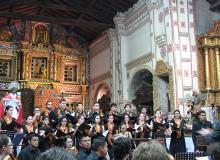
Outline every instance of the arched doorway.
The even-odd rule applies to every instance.
[[[151,112],[148,114],[153,114],[153,86],[152,84],[153,80],[153,76],[151,72],[146,69],[142,69],[142,70],[137,71],[134,75],[132,80],[131,83],[129,91],[129,99],[132,99],[132,103],[136,106],[137,110],[140,110],[143,105],[147,106],[149,112]]]
[[[97,102],[99,102],[101,110],[105,113],[109,111],[110,109],[111,98],[110,97],[110,92],[109,88],[106,84],[102,84],[97,88],[95,100]]]

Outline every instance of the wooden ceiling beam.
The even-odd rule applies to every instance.
[[[57,17],[52,17],[36,15],[31,15],[18,13],[14,12],[15,13],[6,12],[2,11],[4,12],[0,12],[0,17],[4,17],[18,19],[23,19],[37,21],[41,21],[51,23],[64,25],[79,26],[89,27],[104,28],[109,28],[113,25],[111,24],[101,23],[93,21],[93,22],[86,21],[82,19],[80,20],[73,19],[69,18]]]
[[[37,7],[41,7],[39,8],[43,7],[52,9],[57,10],[74,11],[74,12],[87,13],[91,14],[93,13],[89,10],[85,10],[87,9],[77,6],[73,6],[62,4],[55,4],[50,2],[46,3],[42,2],[42,1],[26,0],[8,0],[5,2],[0,2],[0,6],[5,5],[3,6],[19,5],[23,5]]]
[[[220,1],[216,1],[215,3],[211,4],[210,9],[210,10],[214,11],[219,10],[220,6]]]
[[[117,3],[113,0],[106,0],[108,1],[103,1],[101,2],[106,2],[108,4],[112,4],[112,6],[116,8],[118,11],[122,12],[124,9],[125,8],[121,5]]]

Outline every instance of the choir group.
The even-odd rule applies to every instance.
[[[113,140],[116,136],[136,139],[141,138],[155,139],[166,148],[165,133],[168,129],[172,129],[170,148],[165,150],[167,150],[173,155],[178,152],[186,152],[184,134],[184,130],[186,126],[186,122],[182,118],[179,110],[174,110],[174,118],[169,121],[167,115],[160,109],[156,110],[154,116],[149,115],[147,106],[142,106],[141,111],[137,114],[133,113],[130,104],[125,104],[123,113],[118,112],[118,108],[115,103],[111,103],[109,112],[104,113],[101,111],[99,103],[95,103],[93,107],[93,112],[84,113],[82,103],[78,103],[74,112],[69,111],[66,106],[66,102],[63,98],[59,104],[59,108],[53,109],[52,101],[46,101],[46,110],[42,112],[39,107],[35,107],[32,115],[28,115],[25,121],[22,125],[18,124],[12,116],[13,112],[13,106],[7,106],[5,108],[4,116],[0,122],[0,129],[3,130],[18,132],[23,134],[22,149],[18,157],[22,157],[23,150],[29,145],[29,135],[33,133],[37,134],[39,143],[38,146],[40,152],[44,152],[54,146],[62,147],[73,151],[71,152],[78,153],[78,159],[80,159],[80,144],[82,139],[86,140],[87,137],[92,143],[96,139],[104,139],[107,144],[108,150],[110,151],[113,145]],[[132,149],[136,148],[140,141],[132,141]],[[109,151],[110,158],[112,156]]]

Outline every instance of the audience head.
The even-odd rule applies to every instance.
[[[128,159],[125,157],[128,157],[130,152],[131,152],[131,140],[128,138],[122,137],[118,137],[114,139],[113,144],[113,149],[114,159],[119,160]]]
[[[0,134],[0,155],[8,154],[12,154],[13,152],[13,143],[12,145],[11,140],[7,135],[3,134]]]
[[[149,142],[144,142],[138,145],[138,146],[133,152],[132,156],[132,160],[169,160],[170,158],[164,147],[160,144],[154,141],[147,141]]]
[[[79,144],[80,148],[87,149],[87,150],[90,149],[91,145],[91,138],[89,136],[85,135],[81,135],[80,138]]]
[[[161,144],[162,145],[164,145],[165,139],[165,135],[162,131],[158,131],[154,133],[154,137],[153,137],[155,141]]]
[[[64,147],[69,149],[69,148],[73,147],[73,141],[71,137],[72,136],[67,135],[66,137],[65,135],[64,141],[65,145],[64,143]]]
[[[93,143],[91,147],[91,151],[92,149],[95,153],[96,151],[96,154],[100,157],[105,157],[107,155],[108,151],[108,149],[107,144],[105,140],[101,138],[97,138],[99,139],[95,139],[93,142]]]
[[[30,115],[29,114],[26,118],[26,124],[30,124],[28,125],[33,124],[34,120],[33,122],[33,117]]]
[[[207,151],[208,155],[210,155],[212,158],[212,160],[220,160],[220,142],[216,142],[211,144],[207,147]]]
[[[31,132],[33,133],[28,134],[28,141],[29,145],[33,148],[37,148],[39,145],[39,136],[35,133]]]
[[[38,160],[76,160],[75,156],[70,152],[62,148],[54,147],[50,149],[41,154],[41,155]]]

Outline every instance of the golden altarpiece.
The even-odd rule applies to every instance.
[[[86,57],[84,49],[68,48],[62,45],[58,44],[49,44],[49,29],[48,24],[40,23],[32,23],[32,36],[31,41],[21,41],[19,48],[16,44],[14,45],[18,47],[10,48],[1,48],[0,53],[0,71],[1,83],[6,85],[11,81],[16,80],[20,82],[21,88],[25,89],[29,89],[33,91],[34,98],[34,106],[40,106],[44,111],[46,101],[49,100],[53,101],[53,105],[58,106],[59,99],[63,98],[67,101],[67,105],[71,111],[77,102],[82,102],[84,107],[86,102],[87,89],[85,73],[86,71],[86,63],[85,65]],[[0,42],[1,46],[3,44],[10,46],[14,46],[8,42]]]
[[[203,92],[207,93],[208,100],[206,105],[215,104],[218,106],[220,105],[220,54],[219,56],[220,50],[220,20],[213,22],[213,27],[208,30],[207,34],[198,36],[197,39],[198,52],[197,56],[198,64],[199,87],[199,89]]]

